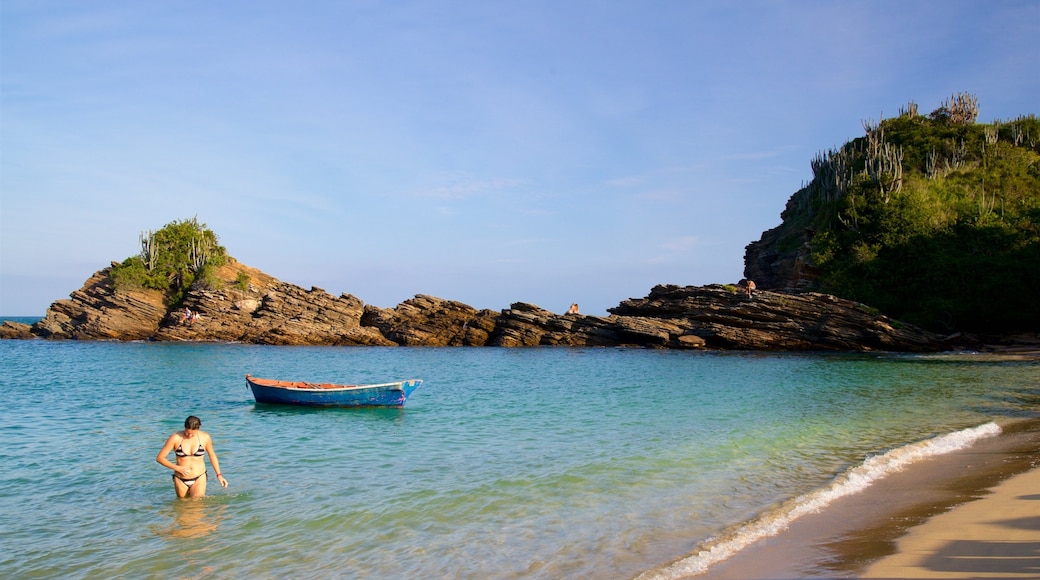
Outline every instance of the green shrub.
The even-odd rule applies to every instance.
[[[114,282],[116,289],[124,291],[147,288],[165,291],[169,289],[169,282],[165,277],[150,274],[147,270],[142,259],[137,255],[126,259],[111,271],[110,275]]]
[[[159,230],[142,233],[140,237],[140,253],[127,259],[112,269],[110,275],[117,290],[154,289],[165,292],[168,305],[175,308],[181,304],[187,291],[196,283],[202,284],[209,288],[218,289],[222,283],[215,274],[216,268],[224,264],[228,258],[224,247],[220,246],[216,234],[193,218],[171,222]]]

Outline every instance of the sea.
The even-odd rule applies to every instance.
[[[806,512],[825,510],[834,498],[862,491],[894,471],[997,435],[1009,421],[1037,417],[1040,406],[1040,363],[967,353],[895,354],[716,352],[612,348],[521,348],[301,347],[206,343],[1,340],[0,353],[4,400],[0,434],[0,578],[537,578],[687,578],[709,573],[713,565],[778,532]],[[419,378],[425,381],[403,408],[313,409],[256,404],[244,374],[268,378],[353,383]],[[188,415],[197,415],[213,441],[228,488],[210,482],[207,498],[178,501],[168,471],[155,456]]]

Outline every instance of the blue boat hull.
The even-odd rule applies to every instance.
[[[250,387],[257,402],[261,403],[326,407],[402,407],[410,395],[422,384],[422,380],[415,379],[393,383],[351,386],[317,385],[253,378],[247,375],[247,383]]]

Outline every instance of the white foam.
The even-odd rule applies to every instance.
[[[1001,432],[1000,426],[991,422],[979,426],[947,434],[894,449],[880,455],[869,457],[861,464],[838,476],[829,486],[796,498],[720,537],[707,540],[701,550],[667,566],[646,572],[639,576],[638,580],[675,580],[703,574],[713,565],[730,557],[758,540],[775,535],[786,529],[793,521],[804,515],[817,512],[839,498],[860,492],[876,481],[919,460],[956,451],[970,446],[979,439],[997,435]]]

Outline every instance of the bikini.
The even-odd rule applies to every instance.
[[[191,454],[184,451],[182,447],[183,439],[182,441],[177,447],[174,452],[177,457],[185,457],[190,456],[201,457],[205,455],[206,451],[203,445],[200,443],[195,452]],[[207,471],[204,470],[203,474],[190,479],[185,479],[180,477],[175,473],[171,476],[176,480],[178,480],[185,484],[185,486],[189,488],[200,478],[207,476]]]

